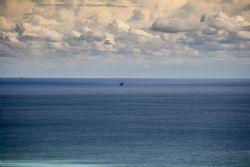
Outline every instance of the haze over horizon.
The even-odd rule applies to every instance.
[[[85,77],[152,77],[175,78],[250,78],[250,0],[174,0],[170,1],[150,0],[73,0],[0,0],[0,77],[74,77],[78,78]]]

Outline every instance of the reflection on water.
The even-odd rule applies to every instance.
[[[1,162],[0,163],[1,167],[59,167],[57,166],[64,167],[125,167],[125,165],[113,164],[97,164],[95,161],[95,164],[89,164],[85,162],[75,161],[3,161]]]

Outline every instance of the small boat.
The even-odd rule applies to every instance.
[[[118,85],[123,86],[124,86],[124,82],[122,82]]]

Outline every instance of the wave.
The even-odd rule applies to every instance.
[[[117,164],[102,164],[96,163],[98,164],[89,163],[85,163],[81,161],[66,161],[63,160],[59,161],[0,161],[0,166],[3,167],[59,167],[57,166],[64,167],[120,167],[125,165]]]

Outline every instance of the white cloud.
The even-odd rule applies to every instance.
[[[108,27],[109,31],[117,33],[122,32],[128,32],[130,30],[130,26],[122,21],[117,19],[114,19],[116,20],[112,20],[114,21],[108,25]]]
[[[43,16],[37,15],[32,15],[30,19],[29,17],[28,23],[29,22],[33,25],[49,26],[57,26],[60,24],[54,19],[44,18]]]
[[[137,0],[137,2],[138,4],[146,7],[146,8],[150,8],[152,9],[156,8],[160,8],[164,10],[172,10],[177,9],[181,7],[186,4],[187,0],[178,0],[164,1],[148,0]]]
[[[21,38],[27,39],[30,40],[40,40],[57,41],[61,41],[63,39],[63,35],[58,32],[54,30],[49,29],[45,27],[41,26],[38,25],[38,26],[27,23],[24,23],[23,26],[25,30],[23,33]]]
[[[213,27],[217,29],[222,29],[230,32],[234,32],[237,31],[245,26],[249,26],[250,24],[246,21],[245,21],[243,17],[239,16],[234,17],[230,17],[225,14],[222,12],[211,12],[203,16],[203,21],[207,23],[209,27]]]
[[[0,16],[0,30],[8,30],[6,31],[11,30],[15,27],[15,26],[14,22],[8,19],[3,16]]]
[[[237,33],[237,37],[240,39],[246,40],[250,40],[250,31],[238,31]]]
[[[11,43],[15,44],[19,42],[18,38],[17,40],[18,34],[17,33],[9,32],[0,32],[0,39],[7,42],[11,42]]]
[[[73,30],[71,32],[71,36],[74,38],[78,38],[76,39],[80,38],[81,34],[80,32]]]
[[[153,63],[172,64],[199,62],[221,56],[225,60],[235,57],[235,59],[242,59],[231,53],[235,50],[246,57],[249,49],[250,32],[247,11],[241,11],[246,5],[246,1],[236,0],[232,0],[230,3],[219,0],[212,1],[198,0],[176,0],[172,1],[140,0],[135,1],[129,0],[122,0],[116,1],[106,0],[102,1],[98,0],[70,1],[65,0],[61,1],[52,0],[34,1],[26,1],[21,4],[18,0],[0,1],[0,40],[1,48],[6,56],[11,51],[10,47],[18,49],[17,55],[25,55],[29,56],[36,55],[44,56],[44,53],[56,57],[63,54],[67,57],[82,56],[84,60],[102,57],[102,59],[114,57],[119,55],[118,61],[126,59],[130,61],[134,59],[139,63],[149,65]],[[234,5],[239,2],[238,6]],[[12,51],[10,56],[13,56]]]

